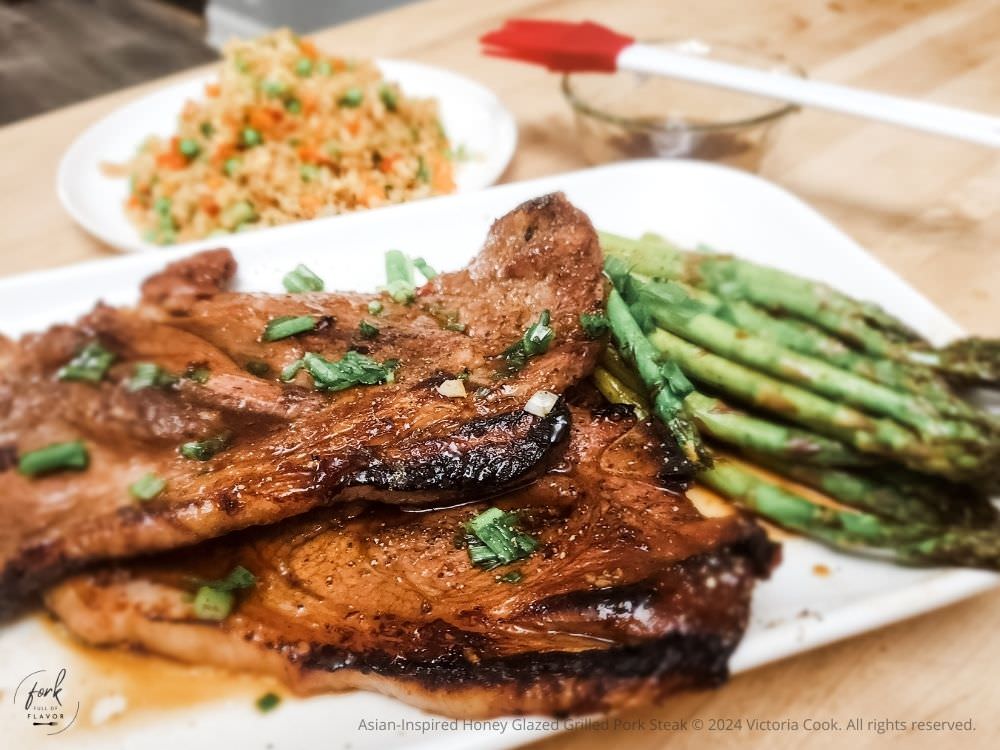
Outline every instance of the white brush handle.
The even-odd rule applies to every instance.
[[[620,51],[617,60],[618,68],[642,73],[662,75],[702,84],[731,89],[812,107],[816,107],[994,147],[1000,147],[1000,118],[980,113],[806,79],[783,73],[763,71],[683,53],[640,44],[633,44]]]

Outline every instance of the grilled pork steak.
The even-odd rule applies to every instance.
[[[602,343],[587,339],[579,315],[600,310],[604,293],[599,245],[590,221],[558,194],[528,202],[495,222],[480,254],[465,270],[438,276],[419,290],[412,304],[398,304],[386,295],[332,294],[267,295],[223,292],[236,267],[228,251],[214,251],[179,261],[146,282],[138,309],[97,308],[73,326],[60,326],[0,348],[0,453],[23,455],[54,443],[82,440],[89,454],[89,468],[27,477],[4,459],[0,487],[0,608],[63,572],[87,562],[188,545],[248,526],[270,523],[334,501],[365,498],[405,504],[492,495],[536,477],[567,431],[566,412],[560,405],[543,418],[522,410],[536,390],[562,391],[590,372]],[[311,351],[334,363],[351,350],[370,358],[376,371],[393,381],[321,392],[305,369],[284,383],[278,374]],[[115,356],[114,363],[98,383],[60,380],[56,373],[89,343],[96,341]],[[519,362],[502,356],[547,309],[555,335],[547,349]],[[314,329],[280,340],[263,341],[264,328],[277,317],[312,315]],[[129,485],[150,472],[167,483],[163,491],[143,503],[130,497]],[[136,363],[155,363],[169,378],[139,390],[129,387]],[[466,397],[447,397],[437,390],[444,379],[465,378]],[[191,440],[205,443],[188,451],[203,460],[181,456],[178,447]],[[385,308],[374,314],[368,304],[376,301]]]
[[[728,658],[744,631],[754,579],[767,574],[777,552],[758,526],[743,516],[704,518],[685,496],[664,489],[657,480],[664,454],[655,433],[624,410],[596,413],[574,410],[570,443],[560,463],[533,485],[496,501],[500,508],[519,511],[522,528],[540,543],[528,559],[489,571],[474,567],[460,541],[464,523],[490,506],[487,502],[422,513],[386,505],[339,506],[142,561],[76,576],[47,592],[46,604],[76,635],[93,644],[136,647],[186,661],[275,674],[301,694],[363,687],[439,713],[472,717],[525,713],[565,714],[620,709],[647,702],[685,686],[712,686],[726,678]],[[233,612],[221,622],[197,621],[190,598],[197,580],[222,578],[239,564],[256,574],[256,586],[242,593]],[[523,576],[517,583],[497,579],[513,571]]]

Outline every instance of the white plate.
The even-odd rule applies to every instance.
[[[160,246],[144,241],[126,216],[123,205],[128,196],[128,179],[106,177],[99,168],[103,162],[124,163],[133,156],[138,145],[151,134],[169,137],[175,130],[178,116],[186,100],[203,98],[204,84],[217,78],[216,73],[207,73],[167,87],[125,105],[92,125],[73,142],[62,158],[57,175],[57,192],[64,207],[77,223],[106,243],[122,251],[161,251]],[[491,91],[472,80],[443,69],[407,61],[375,60],[387,80],[397,82],[408,96],[437,98],[442,122],[454,147],[463,145],[471,158],[456,164],[455,176],[458,193],[488,187],[498,180],[511,160],[517,144],[517,127],[511,114]]]
[[[952,321],[812,209],[783,190],[748,174],[698,162],[646,161],[610,166],[462,195],[239,235],[231,243],[240,262],[239,289],[279,291],[281,274],[303,261],[336,288],[373,289],[382,278],[383,250],[394,247],[423,256],[438,269],[459,269],[477,250],[491,221],[523,200],[552,190],[562,190],[602,228],[631,235],[654,230],[688,244],[701,242],[828,282],[858,296],[877,300],[937,343],[961,333]],[[785,559],[772,580],[757,587],[751,626],[731,665],[738,672],[945,605],[995,586],[1000,578],[984,572],[946,569],[912,569],[841,555],[802,539],[785,543]],[[360,730],[359,719],[422,720],[433,718],[400,703],[371,694],[357,693],[285,701],[278,710],[263,716],[255,712],[248,698],[225,698],[162,714],[130,715],[128,711],[99,730],[71,727],[74,748],[215,748],[223,736],[228,746],[247,748],[350,747],[354,750],[373,748],[505,748],[536,738],[541,731],[489,730]],[[101,261],[0,281],[0,330],[12,335],[67,319],[88,309],[98,296],[117,305],[135,300],[140,279],[185,251],[169,250],[160,253]],[[22,677],[35,670],[69,666],[69,694],[86,679],[86,664],[59,644],[32,618],[12,627],[0,628],[0,689],[9,695]],[[38,747],[48,747],[5,699],[0,706],[0,736],[37,741]],[[831,575],[819,578],[812,570],[817,563],[828,566]],[[84,695],[83,716],[93,710],[94,695]]]

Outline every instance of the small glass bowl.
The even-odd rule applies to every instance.
[[[624,159],[658,157],[691,158],[718,161],[752,171],[758,171],[780,121],[799,108],[794,104],[659,76],[620,71],[612,74],[587,74],[563,75],[562,91],[574,112],[580,147],[586,159],[595,164]],[[804,71],[781,60],[731,45],[690,39],[681,41],[653,42],[652,46],[765,70],[804,76]]]

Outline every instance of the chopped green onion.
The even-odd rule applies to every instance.
[[[317,321],[314,316],[306,315],[304,316],[284,316],[272,319],[267,324],[262,336],[264,341],[273,342],[311,331],[315,329]]]
[[[223,170],[227,176],[232,177],[238,172],[242,164],[242,160],[237,157],[231,157],[224,162],[223,166]]]
[[[519,340],[502,353],[502,357],[506,360],[506,366],[502,369],[501,374],[508,375],[523,369],[529,359],[533,357],[546,352],[554,339],[555,335],[554,329],[550,326],[551,318],[549,310],[544,310],[539,317],[538,321],[530,326]]]
[[[201,133],[205,138],[209,138],[213,135],[215,131],[214,127],[212,123],[208,121],[201,123],[199,129]]]
[[[414,258],[412,262],[415,268],[429,281],[433,279],[438,275],[437,271],[426,262],[422,257]]]
[[[330,75],[332,71],[332,66],[328,60],[322,60],[317,63],[316,68],[316,72],[321,75]]]
[[[133,374],[127,384],[127,389],[132,392],[152,387],[157,388],[166,388],[177,382],[177,378],[166,371],[155,363],[145,362],[135,363]]]
[[[204,582],[198,589],[194,597],[193,604],[194,613],[198,619],[220,621],[224,619],[231,611],[235,603],[234,591],[246,589],[252,587],[256,584],[256,578],[249,570],[242,566],[236,566],[224,579]]]
[[[339,98],[338,103],[341,107],[356,108],[360,106],[363,100],[363,91],[357,87],[351,87]]]
[[[300,264],[295,269],[284,276],[282,281],[285,288],[289,293],[297,293],[323,291],[324,287],[324,281],[304,265]]]
[[[379,315],[383,311],[384,307],[382,303],[376,300],[368,302],[367,309],[370,315]]]
[[[313,63],[308,57],[302,57],[297,60],[295,66],[295,73],[301,77],[306,77],[310,76],[313,70]]]
[[[81,349],[75,357],[58,371],[57,376],[59,380],[71,380],[98,383],[103,379],[115,358],[114,354],[107,350],[98,342],[94,341],[89,343]]]
[[[300,114],[302,110],[302,106],[301,102],[298,98],[292,97],[284,100],[284,108],[291,114]]]
[[[172,202],[170,198],[160,196],[155,200],[153,206],[154,210],[161,218],[165,216],[169,217],[172,206]]]
[[[581,313],[579,317],[580,323],[586,335],[589,339],[597,339],[604,335],[609,329],[609,321],[607,317],[601,313],[595,314]]]
[[[166,487],[166,481],[159,477],[153,473],[148,473],[134,482],[129,487],[129,491],[132,496],[138,500],[143,501],[148,501],[153,499],[161,493]]]
[[[415,290],[413,274],[413,265],[409,258],[399,250],[388,250],[385,255],[385,264],[387,284],[385,288],[394,301],[401,304],[408,304],[415,299]]]
[[[205,584],[217,590],[226,591],[240,590],[250,588],[256,584],[256,578],[253,573],[241,565],[236,565],[224,579],[208,582]]]
[[[27,476],[35,476],[65,469],[83,470],[89,465],[89,455],[84,443],[80,440],[53,444],[25,454],[20,458],[18,465],[19,472]]]
[[[243,147],[253,147],[261,144],[263,140],[261,133],[257,130],[251,127],[244,127],[240,133],[240,142]]]
[[[201,586],[196,593],[193,602],[194,615],[200,620],[219,621],[224,620],[230,613],[235,603],[235,595],[229,591],[221,591],[208,586]]]
[[[289,87],[281,81],[269,80],[261,83],[261,88],[268,97],[275,98],[279,97],[286,93]]]
[[[187,442],[181,445],[179,451],[181,455],[188,459],[202,461],[207,461],[226,448],[230,441],[230,434],[225,433],[200,441],[193,441]]]
[[[245,369],[252,374],[258,377],[266,377],[270,371],[270,365],[266,362],[259,360],[249,360],[245,365]]]
[[[498,582],[515,584],[520,582],[523,578],[523,574],[519,570],[514,570],[504,574],[496,576],[495,580]]]
[[[208,367],[202,366],[189,366],[185,372],[184,377],[199,384],[203,384],[207,382],[211,376],[211,372]]]
[[[300,166],[300,178],[305,182],[313,182],[319,177],[320,173],[319,167],[313,164],[304,164]]]
[[[465,524],[467,546],[470,559],[473,565],[488,569],[508,564],[528,556],[537,548],[538,543],[533,537],[517,529],[518,517],[516,513],[505,512],[496,507],[491,507]]]
[[[201,150],[201,148],[197,141],[191,138],[184,138],[179,141],[178,148],[181,154],[186,157],[189,161],[197,157]]]
[[[247,222],[257,219],[255,210],[252,204],[245,200],[240,200],[233,204],[223,211],[220,217],[222,224],[230,228],[235,228]]]
[[[395,91],[389,85],[383,85],[380,89],[379,94],[380,98],[387,110],[395,112],[398,106],[398,99]]]
[[[281,701],[281,697],[277,694],[273,692],[268,692],[258,698],[256,702],[256,706],[259,711],[263,713],[269,712],[278,706]]]
[[[359,324],[359,332],[362,338],[369,340],[376,338],[380,332],[379,328],[363,320]]]
[[[306,353],[302,359],[303,365],[312,377],[316,390],[339,391],[358,385],[373,385],[393,382],[395,370],[398,366],[398,361],[388,360],[380,364],[376,361],[355,351],[349,351],[338,361],[329,361],[314,353]]]
[[[280,380],[284,382],[288,382],[295,378],[304,366],[304,361],[300,358],[295,360],[291,363],[283,368],[279,376]]]
[[[539,354],[545,353],[548,349],[554,337],[554,331],[550,326],[551,317],[548,310],[544,310],[541,314],[538,321],[526,330],[523,339],[525,352],[527,356],[535,356]]]
[[[418,169],[416,175],[418,180],[424,183],[428,183],[431,178],[430,171],[426,162],[422,155],[418,157]]]

